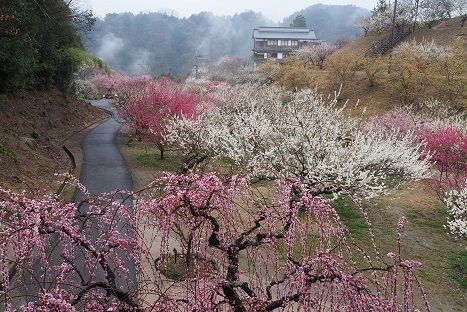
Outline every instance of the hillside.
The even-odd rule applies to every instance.
[[[429,41],[433,40],[440,45],[451,45],[457,37],[467,37],[467,27],[461,27],[461,17],[457,18],[435,21],[431,29],[426,26],[417,26],[414,32],[403,39],[402,42],[413,41],[421,42],[425,40]],[[363,35],[354,40],[340,50],[347,53],[364,56],[366,49],[377,43],[390,35],[390,31],[388,31],[380,34],[376,32],[370,32],[366,35]]]
[[[343,87],[341,95],[341,100],[349,100],[350,104],[359,101],[361,107],[365,107],[367,116],[383,113],[388,110],[401,106],[401,100],[399,94],[393,90],[386,89],[384,85],[370,86],[367,77],[363,71],[357,71],[348,79]],[[363,35],[352,41],[340,49],[326,60],[324,70],[316,70],[312,73],[316,76],[316,83],[319,91],[326,95],[333,92],[339,88],[339,83],[335,81],[326,66],[326,62],[342,55],[353,55],[361,61],[365,58],[365,51],[382,40],[389,37],[391,32],[387,31],[380,34],[375,32],[370,32],[366,35]],[[436,21],[432,28],[417,26],[414,32],[402,40],[402,42],[411,42],[414,40],[419,43],[425,40],[429,42],[433,41],[439,45],[451,46],[455,42],[456,38],[467,38],[467,27],[461,27],[461,18],[455,18],[451,19]],[[426,96],[436,96],[437,90],[430,90],[431,93],[423,94]],[[390,59],[390,52],[383,54],[383,58]],[[383,80],[388,71],[383,71],[381,74]]]
[[[16,95],[0,95],[0,106],[2,110],[0,117],[0,186],[17,190],[27,190],[40,193],[45,190],[54,191],[58,188],[56,181],[60,178],[54,177],[54,173],[67,173],[70,168],[70,160],[61,147],[67,139],[96,122],[108,117],[108,114],[93,107],[89,104],[71,97],[54,89],[50,91],[23,92]]]
[[[336,5],[316,4],[308,7],[302,10],[295,12],[291,15],[285,18],[282,24],[284,26],[289,26],[297,15],[301,15],[305,17],[308,27],[314,30],[318,39],[323,40],[330,44],[334,44],[337,39],[344,37],[352,39],[359,37],[363,32],[359,29],[355,28],[353,21],[358,17],[371,15],[369,10],[352,5]]]

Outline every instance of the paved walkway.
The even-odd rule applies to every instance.
[[[115,138],[122,125],[113,118],[109,118],[88,132],[85,136],[81,144],[83,155],[83,162],[79,180],[86,188],[91,195],[98,195],[102,193],[109,193],[116,190],[132,190],[132,183],[131,174],[127,166],[124,158],[117,146]],[[99,227],[95,219],[85,227],[90,231],[91,241],[94,241],[102,230],[97,230]],[[129,262],[125,264],[129,272],[127,278],[137,285],[136,270],[134,262]],[[88,101],[94,106],[107,110],[114,113],[109,101],[105,100]],[[131,207],[133,198],[127,197],[120,199],[126,206]],[[82,199],[84,195],[80,190],[77,190],[74,196],[76,202]],[[122,219],[119,227],[121,232],[127,231],[127,228],[123,225],[126,221]],[[78,268],[82,268],[85,273],[84,262],[76,264]],[[120,285],[126,290],[128,290],[127,285]],[[80,257],[76,260],[80,262]]]
[[[120,151],[115,143],[115,137],[122,125],[113,118],[109,118],[104,122],[87,133],[82,142],[83,158],[83,164],[81,174],[79,180],[88,190],[92,194],[99,194],[105,192],[110,192],[117,189],[124,190],[132,190],[132,182],[130,172]],[[95,106],[113,112],[112,108],[107,100],[88,101]]]

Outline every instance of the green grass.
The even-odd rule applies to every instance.
[[[349,196],[340,195],[339,197],[331,202],[331,206],[335,208],[343,222],[354,238],[359,239],[363,239],[368,238],[368,233],[369,228],[362,213]]]
[[[182,163],[181,157],[177,155],[165,152],[164,154],[164,158],[160,160],[160,154],[146,153],[140,154],[136,156],[136,160],[142,165],[146,167],[150,167],[164,171],[168,171],[173,172],[180,170]]]
[[[17,163],[19,162],[19,158],[17,154],[8,150],[5,148],[0,144],[0,153],[12,159]]]
[[[438,231],[443,229],[443,225],[446,219],[447,215],[446,209],[436,208],[437,209],[432,209],[428,211],[412,210],[407,213],[407,217],[409,221],[421,227],[432,229]]]
[[[234,166],[235,165],[235,161],[232,159],[228,157],[222,157],[221,162],[224,165]]]
[[[451,278],[458,282],[463,289],[467,289],[467,251],[459,251],[451,253],[448,257],[449,265],[451,270],[449,274]]]

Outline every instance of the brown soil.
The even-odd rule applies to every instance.
[[[57,173],[64,173],[69,172],[71,164],[70,159],[61,147],[65,143],[73,152],[79,165],[79,155],[81,139],[79,133],[83,134],[86,128],[99,121],[109,117],[109,114],[102,111],[81,100],[76,99],[56,90],[39,92],[25,92],[15,95],[0,95],[0,186],[17,191],[26,190],[41,194],[45,191],[53,191],[58,190],[60,177],[53,176]],[[69,142],[65,141],[74,137]]]

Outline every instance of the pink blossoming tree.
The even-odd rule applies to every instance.
[[[190,173],[185,175],[168,174],[156,180],[140,195],[117,192],[95,197],[83,191],[87,196],[79,204],[63,204],[53,195],[35,198],[2,190],[1,200],[3,227],[1,232],[2,270],[1,298],[5,311],[114,311],[274,311],[304,311],[329,309],[333,311],[412,311],[418,303],[430,310],[423,291],[418,293],[422,300],[417,302],[415,288],[420,288],[413,272],[420,263],[406,259],[396,251],[385,256],[380,255],[373,240],[373,248],[358,247],[327,198],[296,179],[277,179],[266,195],[251,185],[248,177]],[[170,265],[177,264],[168,260],[173,248],[180,257],[191,253],[191,262],[182,261],[184,274],[181,280],[167,278]],[[131,209],[122,204],[121,200],[130,195],[136,196],[137,202]],[[138,279],[132,278],[128,263],[134,263]],[[190,244],[181,238],[175,228],[190,236]],[[401,219],[398,229],[402,228],[405,219]],[[398,287],[401,277],[405,282]]]
[[[156,262],[156,269],[167,266],[167,257],[174,247],[180,255],[192,255],[192,263],[183,262],[185,272],[192,272],[174,286],[164,287],[164,298],[151,306],[157,309],[177,305],[180,310],[195,311],[301,311],[318,310],[345,311],[411,311],[414,307],[412,285],[420,286],[412,272],[420,263],[404,259],[401,254],[391,253],[386,257],[380,256],[375,246],[369,250],[357,247],[334,209],[320,193],[294,179],[280,179],[271,187],[268,195],[261,193],[248,182],[248,178],[208,174],[168,175],[153,182],[147,194],[138,204],[138,211],[145,216],[145,233],[156,233],[145,237],[144,242],[161,242],[155,247],[164,256],[148,259],[147,263]],[[182,228],[184,233],[191,233],[190,245],[183,239],[173,241],[173,237],[182,238],[179,234]],[[396,287],[398,278],[404,278],[404,287]],[[428,302],[424,299],[419,302],[429,310]],[[399,231],[405,221],[401,219]],[[425,296],[422,290],[419,296]]]
[[[125,263],[133,263],[137,266],[141,251],[141,247],[134,233],[135,219],[131,212],[120,202],[131,195],[121,192],[93,197],[76,181],[76,184],[86,195],[80,203],[62,203],[56,195],[46,195],[42,197],[29,196],[25,193],[16,194],[0,187],[0,218],[3,224],[0,231],[1,269],[1,279],[0,298],[2,310],[7,311],[17,310],[24,311],[111,311],[111,309],[137,310],[139,305],[136,293],[137,284]]]
[[[457,123],[455,119],[451,120],[447,118],[441,119],[437,116],[424,116],[408,111],[397,110],[389,112],[382,116],[371,117],[363,127],[367,130],[379,129],[389,134],[395,131],[401,136],[412,135],[414,143],[423,142],[424,151],[422,158],[428,159],[433,170],[433,174],[422,181],[428,186],[448,208],[448,219],[446,227],[452,234],[465,239],[467,231],[466,195],[467,189],[467,129],[463,120]],[[435,104],[438,111],[443,111],[446,116],[451,112],[434,100],[430,103],[425,103],[428,108],[433,109]]]
[[[455,125],[451,123],[445,123],[437,128],[431,133],[427,134],[422,137],[426,144],[427,150],[431,155],[431,162],[437,173],[433,178],[426,181],[429,186],[437,193],[440,198],[444,198],[447,193],[452,190],[461,191],[467,184],[467,129]]]
[[[427,149],[431,156],[432,165],[436,172],[432,177],[424,181],[426,185],[430,187],[446,205],[448,209],[448,219],[446,227],[449,232],[458,237],[463,239],[467,239],[467,142],[467,127],[460,125],[456,125],[450,122],[441,125],[431,133],[423,137],[426,143]]]
[[[138,91],[137,96],[129,97],[124,104],[117,107],[118,113],[118,117],[124,122],[127,127],[135,132],[138,139],[155,144],[160,151],[160,157],[163,158],[166,147],[166,143],[163,136],[165,132],[165,124],[173,117],[183,117],[191,119],[196,118],[201,103],[207,100],[207,96],[200,93],[195,89],[185,89],[183,84],[177,83],[166,78],[149,83],[143,88]]]

